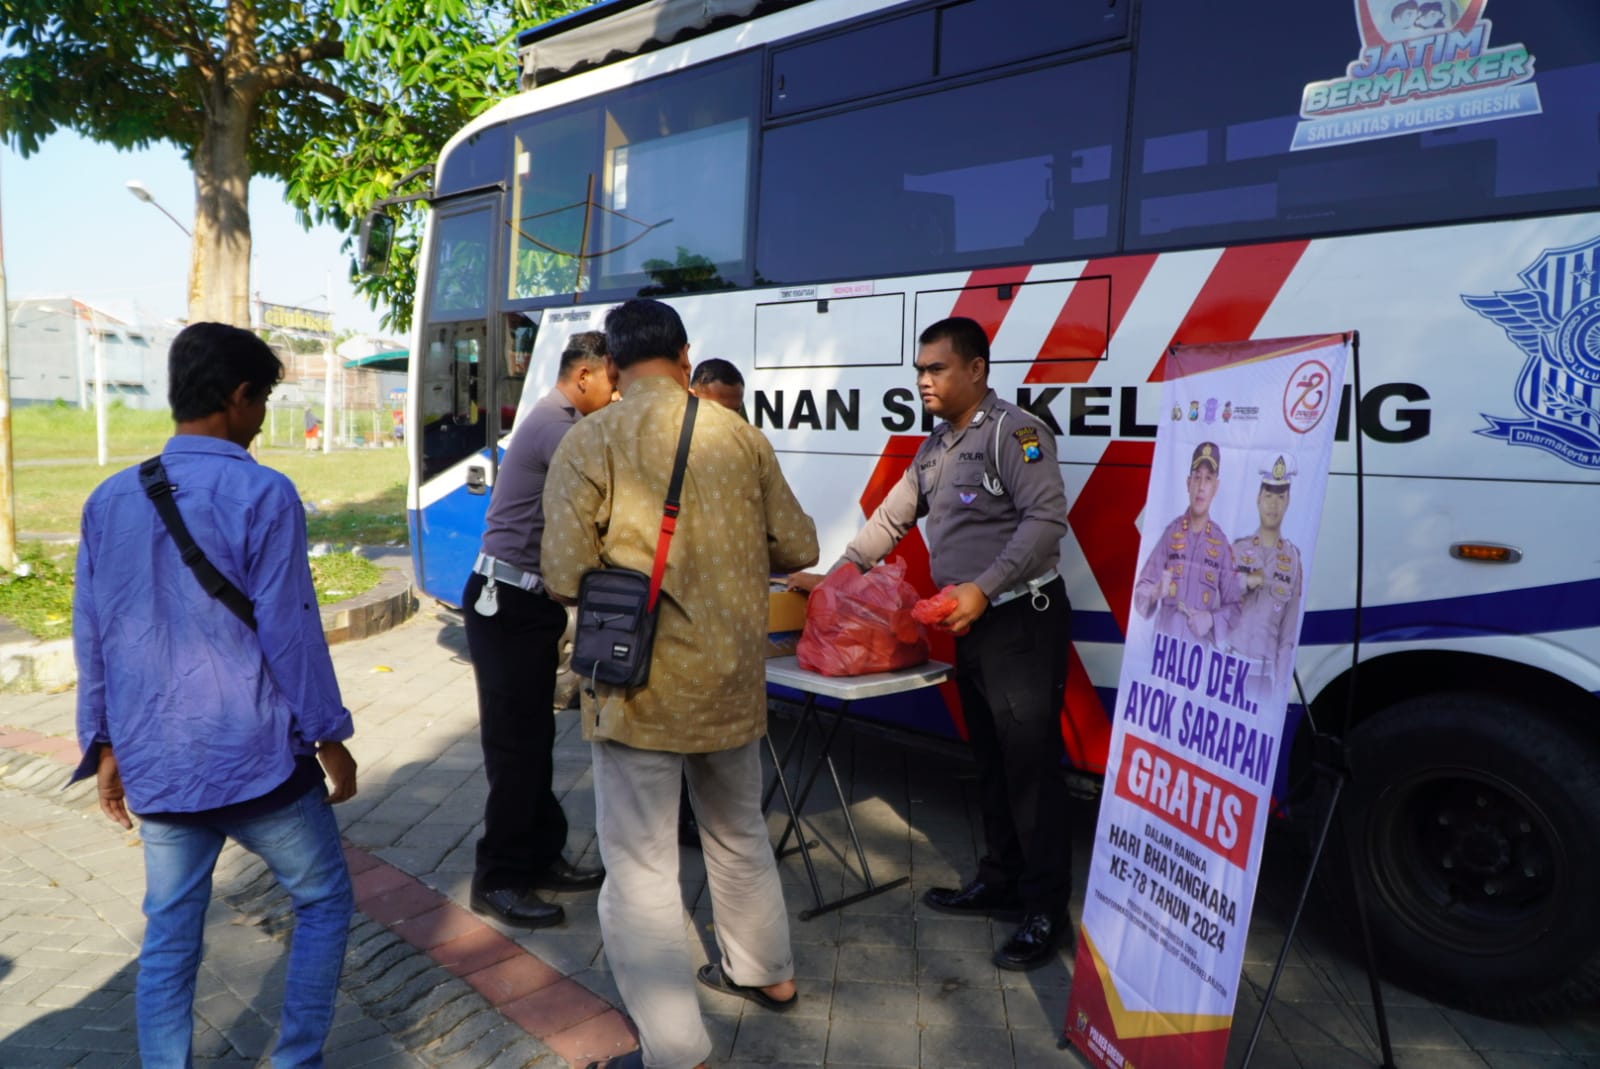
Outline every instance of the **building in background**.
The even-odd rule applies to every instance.
[[[119,401],[130,409],[163,410],[167,407],[167,349],[182,326],[181,322],[137,323],[70,296],[19,299],[8,303],[11,400],[18,405],[62,402],[89,409],[94,403],[96,346],[101,347],[108,403]]]

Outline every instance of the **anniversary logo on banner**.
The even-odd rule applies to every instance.
[[[1348,349],[1347,335],[1331,335],[1173,348],[1166,357],[1163,409],[1145,507],[1139,558],[1108,761],[1065,1025],[1066,1034],[1093,1065],[1119,1069],[1221,1066],[1224,1061],[1300,629],[1305,585],[1314,554]]]

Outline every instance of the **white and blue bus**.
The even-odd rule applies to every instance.
[[[1350,699],[1359,574],[1361,630],[1350,742],[1359,877],[1374,908],[1384,966],[1408,984],[1461,1005],[1505,1014],[1556,1009],[1600,994],[1600,584],[1600,5],[1591,0],[1235,0],[1223,5],[1174,0],[611,0],[522,35],[523,87],[450,140],[431,179],[408,395],[409,514],[416,573],[427,594],[454,604],[474,558],[500,452],[524,410],[551,386],[566,336],[600,326],[609,307],[636,294],[662,297],[681,312],[698,358],[725,357],[745,372],[749,418],[770,437],[832,561],[902,470],[932,422],[917,406],[911,363],[921,328],[952,313],[977,318],[993,338],[992,383],[1055,430],[1071,508],[1062,566],[1076,613],[1064,737],[1076,768],[1102,772],[1159,405],[1156,373],[1168,345],[1359,330],[1362,392],[1347,386],[1297,669],[1310,716],[1336,724]],[[962,722],[953,690],[860,705],[860,715],[911,731],[958,737]],[[899,550],[926,589],[926,550],[914,532]],[[1358,525],[1355,435],[1362,435],[1364,520]]]

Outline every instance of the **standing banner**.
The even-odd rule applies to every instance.
[[[1093,1066],[1115,1069],[1222,1067],[1236,997],[1303,610],[1303,592],[1314,557],[1350,336],[1330,335],[1172,348],[1166,357],[1162,412],[1144,513],[1139,558],[1093,854],[1064,1032]]]

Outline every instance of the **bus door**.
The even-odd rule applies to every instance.
[[[502,415],[506,391],[520,392],[520,382],[513,378],[514,345],[524,344],[514,324],[499,324],[491,280],[503,197],[499,191],[436,205],[429,251],[428,285],[412,382],[416,397],[416,426],[408,429],[416,474],[410,523],[415,572],[424,592],[453,605],[457,602],[478,550],[497,459],[493,446],[511,419]],[[508,410],[514,413],[517,400],[513,397]]]

